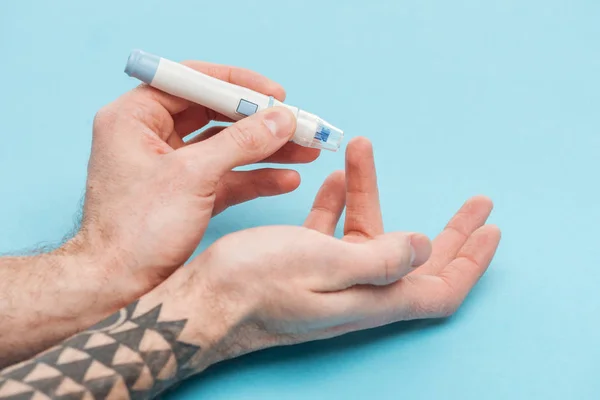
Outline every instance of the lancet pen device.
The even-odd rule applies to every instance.
[[[296,117],[297,125],[292,141],[302,146],[333,151],[337,151],[343,139],[343,131],[337,128],[315,115],[307,112],[296,107],[285,104],[272,97],[209,76],[179,63],[139,50],[133,50],[130,55],[126,64],[125,73],[167,93],[207,107],[236,121],[273,106],[284,106],[291,110]]]

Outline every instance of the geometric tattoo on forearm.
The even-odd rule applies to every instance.
[[[149,399],[193,373],[193,368],[188,362],[201,350],[199,346],[177,340],[187,320],[164,321],[160,318],[162,303],[143,314],[136,313],[137,301],[88,330],[76,335],[30,360],[8,368],[0,372],[0,400],[74,399]]]

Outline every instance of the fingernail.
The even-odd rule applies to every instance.
[[[417,267],[421,265],[426,262],[429,258],[431,254],[431,243],[427,237],[423,235],[419,234],[413,234],[410,239],[411,257],[410,262],[412,267]]]
[[[411,240],[410,247],[411,251],[411,255],[410,262],[411,266],[415,266],[416,255],[416,251]]]
[[[278,138],[286,138],[292,135],[293,114],[289,111],[285,109],[280,109],[278,110],[272,110],[265,116],[264,123],[273,135]]]

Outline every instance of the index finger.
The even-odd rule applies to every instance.
[[[196,70],[221,80],[250,89],[268,96],[272,96],[277,99],[283,102],[286,96],[285,91],[281,85],[258,73],[247,69],[214,64],[198,61],[190,61],[183,63]],[[175,132],[182,138],[195,131],[201,128],[211,121],[231,121],[231,119],[221,114],[215,112],[203,106],[195,104],[189,104],[186,108],[178,112],[174,117],[175,126],[174,127]]]
[[[198,106],[188,100],[182,99],[152,87],[146,84],[141,85],[121,96],[116,102],[121,109],[131,105],[141,105],[146,107],[150,110],[150,114],[167,112],[171,115],[182,113],[189,109],[194,112],[189,115],[195,117],[190,120],[180,117],[182,126],[191,123],[197,127],[191,131],[201,128],[213,119],[217,117],[217,113],[200,112],[204,107]],[[285,91],[281,85],[256,72],[243,68],[200,61],[184,61],[183,64],[195,70],[218,79],[256,91],[276,98],[282,102],[285,98]],[[153,118],[147,113],[140,113],[141,117]]]

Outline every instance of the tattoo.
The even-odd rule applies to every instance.
[[[136,301],[90,329],[71,338],[31,360],[0,371],[0,400],[81,399],[145,399],[155,396],[177,382],[192,374],[194,369],[188,363],[200,350],[199,346],[177,340],[188,320],[165,321],[161,319],[162,303],[146,312],[140,313]]]

